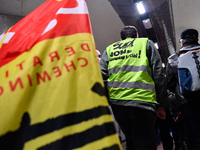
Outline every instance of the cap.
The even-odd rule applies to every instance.
[[[180,39],[198,39],[198,31],[194,29],[187,29],[183,31],[180,36]]]

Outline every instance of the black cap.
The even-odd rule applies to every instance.
[[[198,39],[198,31],[194,29],[187,29],[183,31],[180,36],[181,39]]]

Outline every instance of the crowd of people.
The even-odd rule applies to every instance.
[[[197,74],[200,76],[200,66],[198,58],[198,52],[200,48],[200,44],[198,42],[198,31],[194,29],[186,29],[181,33],[180,38],[181,49],[176,51],[177,52],[169,57],[165,69],[162,65],[162,59],[157,49],[152,41],[147,38],[140,38],[137,29],[133,26],[125,26],[120,33],[121,38],[122,39],[108,46],[101,56],[100,52],[97,49],[97,53],[101,71],[105,86],[105,90],[115,119],[126,138],[126,150],[156,150],[160,140],[162,141],[163,149],[166,150],[200,150],[200,117],[198,116],[200,113],[199,105],[200,93],[198,88],[198,84],[194,85],[197,90],[196,91],[190,90],[194,87],[192,81],[194,77],[191,75],[189,79],[187,74],[193,74],[187,70],[186,71],[180,67],[181,61],[179,60],[183,55],[193,53],[196,65],[195,66]],[[189,60],[183,62],[188,63]],[[185,72],[186,76],[182,76]],[[182,84],[184,79],[184,85]]]

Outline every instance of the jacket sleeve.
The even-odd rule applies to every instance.
[[[170,57],[169,55],[167,67],[166,69],[167,75],[167,80],[168,86],[167,84],[168,89],[172,92],[175,93],[175,91],[178,81],[178,73],[177,71],[178,57],[176,53],[174,55],[173,53]]]
[[[100,64],[100,68],[102,73],[103,79],[103,80],[107,80],[109,76],[108,71],[108,67],[109,59],[108,61],[107,51],[105,50],[102,55],[101,57]]]
[[[154,45],[154,43],[152,41],[148,40],[147,47],[147,58],[148,56],[150,66],[152,71],[151,70],[153,81],[154,79],[156,92],[157,97],[157,101],[160,105],[160,106],[164,107],[168,107],[169,105],[168,99],[167,86],[167,82],[165,69],[162,66],[162,60],[158,51]]]
[[[109,59],[108,61],[107,51],[105,50],[102,55],[101,58],[100,62],[99,62],[102,75],[105,87],[104,86],[105,90],[105,91],[107,98],[109,98],[108,94],[107,85],[107,81],[109,77],[108,71],[108,67]]]
[[[167,66],[167,86],[170,92],[171,92],[175,93],[176,85],[177,85],[177,81],[172,67],[171,64],[168,63]]]

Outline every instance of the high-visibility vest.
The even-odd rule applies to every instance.
[[[137,39],[130,38],[132,39],[128,39],[121,41],[117,42],[111,45],[107,48],[107,53],[109,61],[108,68],[109,77],[108,80],[108,85],[109,97],[110,99],[121,100],[133,100],[149,102],[156,103],[156,99],[155,84],[151,76],[151,69],[149,65],[148,59],[146,55],[147,38],[135,38]]]

